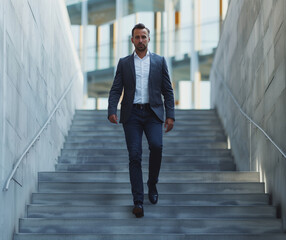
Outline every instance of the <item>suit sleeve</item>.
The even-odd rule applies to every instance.
[[[164,98],[164,102],[166,114],[166,118],[172,118],[174,121],[175,119],[174,102],[174,98],[173,91],[169,75],[168,70],[167,64],[166,63],[165,58],[163,58],[162,69],[163,78],[162,85],[162,94]]]
[[[122,93],[123,88],[122,75],[122,68],[121,66],[122,64],[120,59],[119,61],[114,79],[113,84],[109,93],[108,106],[108,117],[113,114],[117,114],[117,108],[120,97]]]

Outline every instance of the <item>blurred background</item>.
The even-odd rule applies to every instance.
[[[228,0],[100,0],[67,0],[66,3],[71,23],[73,38],[80,60],[84,77],[84,109],[106,109],[109,91],[112,84],[114,75],[119,58],[133,53],[133,46],[130,40],[132,27],[138,23],[142,23],[151,30],[149,50],[165,57],[167,62],[175,94],[176,109],[210,109],[210,85],[209,76],[212,63],[219,39],[223,19],[224,20],[228,5]]]

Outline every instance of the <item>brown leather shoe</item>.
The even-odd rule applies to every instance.
[[[136,217],[136,218],[140,218],[144,216],[144,213],[143,204],[142,204],[138,203],[140,204],[135,204],[132,212]]]

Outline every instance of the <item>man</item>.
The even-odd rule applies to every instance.
[[[120,121],[123,125],[127,147],[129,154],[129,171],[132,191],[134,204],[133,213],[137,218],[144,216],[143,204],[144,196],[142,173],[141,163],[142,157],[142,136],[144,131],[148,142],[150,152],[149,157],[148,196],[151,203],[156,204],[158,200],[158,192],[156,186],[158,180],[161,163],[162,153],[162,124],[164,121],[164,109],[161,95],[163,95],[166,114],[166,118],[164,126],[166,128],[165,132],[169,132],[173,128],[174,120],[174,102],[173,91],[169,77],[167,66],[164,58],[148,51],[148,44],[150,40],[150,31],[142,24],[136,24],[132,30],[132,36],[131,40],[135,48],[134,53],[126,57],[119,60],[116,73],[109,97],[108,116],[109,122],[117,124],[118,119],[116,114],[118,102],[124,88],[124,95],[121,104],[121,108]]]

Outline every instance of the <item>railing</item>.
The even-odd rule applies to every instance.
[[[244,112],[235,98],[231,92],[229,88],[223,79],[222,75],[215,69],[215,71],[219,76],[223,85],[226,89],[228,93],[239,110],[242,114],[247,120],[261,131],[267,138],[278,150],[282,155],[285,159],[286,158],[286,154],[271,138],[260,126],[256,123]]]
[[[7,191],[9,187],[9,185],[15,174],[20,164],[25,156],[33,146],[38,139],[39,141],[40,136],[50,122],[53,116],[57,110],[58,110],[61,103],[71,88],[72,85],[75,78],[76,77],[73,77],[64,93],[58,102],[56,106],[47,120],[44,125],[35,137],[16,163],[12,171],[7,179],[3,189],[3,191]]]

